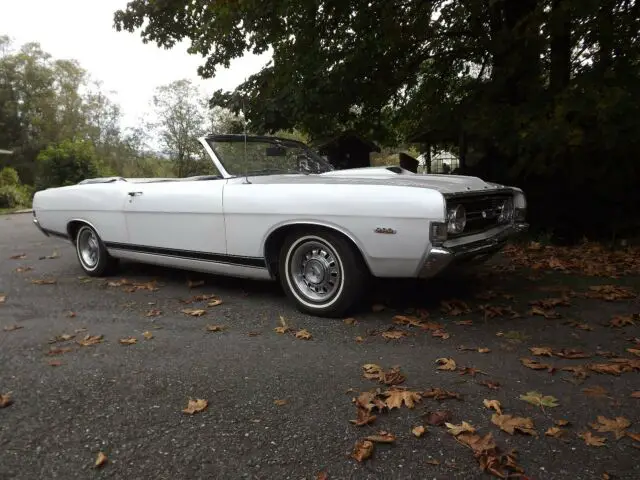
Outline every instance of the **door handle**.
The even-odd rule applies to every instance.
[[[136,196],[141,195],[144,193],[140,191],[137,192],[128,192],[128,195],[132,197]]]

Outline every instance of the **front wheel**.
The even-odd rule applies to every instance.
[[[87,275],[96,277],[103,276],[109,273],[116,264],[116,260],[109,255],[104,244],[94,229],[88,225],[84,225],[76,232],[75,242],[77,257],[82,268]]]
[[[313,315],[327,317],[341,317],[359,302],[364,292],[369,274],[358,252],[349,242],[337,234],[321,231],[315,232],[296,232],[286,238],[281,250],[279,261],[279,268],[281,283],[288,297],[294,301],[299,310]]]

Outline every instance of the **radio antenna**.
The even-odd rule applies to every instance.
[[[248,179],[248,169],[247,146],[247,124],[245,112],[245,101],[243,95],[242,100],[242,112],[243,122],[244,144],[244,155],[245,177],[245,183],[252,183]],[[246,78],[245,81],[246,83]]]

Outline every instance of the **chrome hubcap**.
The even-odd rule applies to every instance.
[[[326,244],[314,240],[301,243],[292,254],[289,266],[291,277],[298,291],[309,300],[316,302],[322,302],[331,298],[337,291],[342,280],[342,274],[336,252]]]
[[[84,229],[79,236],[77,242],[77,246],[82,262],[89,268],[94,268],[97,264],[99,260],[99,244],[96,235],[90,229]]]

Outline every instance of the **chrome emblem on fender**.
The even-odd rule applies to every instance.
[[[374,231],[375,233],[388,234],[395,234],[396,232],[396,230],[389,228],[377,227]]]

